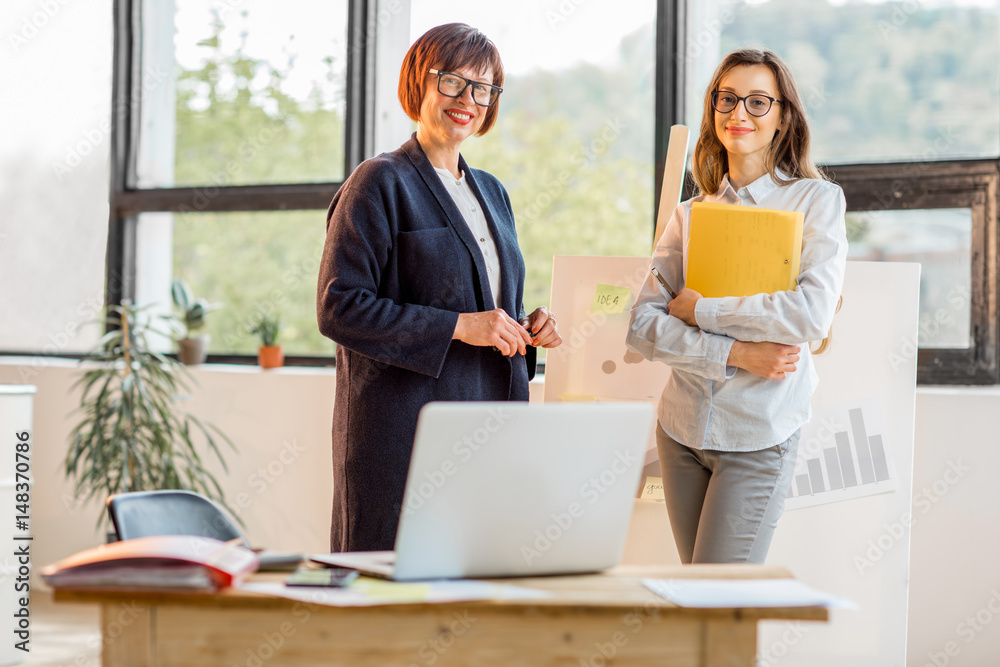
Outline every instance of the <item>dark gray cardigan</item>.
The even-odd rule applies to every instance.
[[[319,274],[317,308],[320,331],[338,344],[336,390],[332,432],[334,491],[331,536],[331,551],[387,550],[393,548],[418,413],[426,402],[438,400],[528,400],[528,364],[534,372],[534,347],[529,355],[508,358],[489,347],[475,347],[451,339],[459,313],[494,309],[485,263],[477,241],[414,136],[399,149],[362,162],[337,193],[328,211],[326,244]],[[486,172],[470,169],[461,157],[458,164],[481,205],[497,248],[501,269],[501,306],[513,319],[523,316],[524,263],[518,247],[510,199],[498,180]]]

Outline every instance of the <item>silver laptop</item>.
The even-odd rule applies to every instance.
[[[394,551],[340,553],[312,556],[317,562],[356,569],[397,580],[520,576],[598,571],[620,563],[645,452],[655,419],[652,405],[638,402],[541,404],[503,402],[442,402],[427,404],[420,413]]]

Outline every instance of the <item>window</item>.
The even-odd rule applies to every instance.
[[[259,0],[246,0],[234,5],[203,0],[145,1],[142,7],[141,59],[144,71],[158,73],[159,81],[143,95],[138,138],[136,188],[215,186],[275,183],[336,182],[344,179],[344,140],[347,0],[317,3],[306,0],[289,0],[281,4]]]
[[[316,280],[325,237],[322,211],[236,211],[215,213],[140,214],[138,222],[140,237],[173,236],[172,261],[163,255],[163,246],[156,244],[159,261],[167,260],[161,275],[183,276],[196,296],[204,296],[220,307],[206,318],[205,332],[212,336],[209,349],[231,355],[256,355],[259,342],[252,330],[262,317],[279,314],[281,322],[280,343],[288,356],[334,355],[334,343],[321,335],[316,325],[315,296]],[[148,286],[141,281],[156,272],[139,272],[139,290],[146,303],[169,303],[169,280]]]
[[[941,349],[969,349],[972,345],[970,321],[971,313],[971,253],[973,229],[973,210],[969,208],[919,209],[855,211],[847,213],[849,260],[916,262],[922,264],[920,297],[918,339],[919,347]]]
[[[464,21],[482,30],[499,48],[505,66],[505,80],[498,123],[485,137],[468,139],[462,150],[470,165],[491,172],[505,185],[513,205],[521,250],[527,267],[524,302],[527,311],[549,303],[553,255],[644,255],[650,253],[650,231],[653,225],[654,157],[653,149],[655,34],[656,3],[651,0],[622,0],[611,13],[603,3],[538,4],[537,0],[509,0],[500,13],[493,4],[458,1],[412,0],[410,43],[431,27],[450,21]]]
[[[918,366],[918,381],[923,384],[979,384],[1000,382],[996,308],[998,284],[996,270],[998,157],[1000,153],[1000,43],[994,38],[1000,28],[1000,8],[995,3],[930,1],[914,2],[804,0],[793,3],[770,0],[714,0],[685,4],[688,13],[683,44],[685,117],[690,128],[700,125],[703,95],[716,65],[731,50],[745,46],[771,49],[786,59],[795,74],[812,127],[814,156],[846,190],[851,259],[919,262],[922,266]]]
[[[926,1],[922,2],[799,0],[793,3],[776,0],[711,0],[689,3],[685,61],[687,65],[687,117],[692,124],[700,120],[703,95],[716,65],[726,53],[741,47],[767,48],[781,55],[792,68],[814,130],[814,156],[823,165],[997,157],[1000,153],[1000,46],[1000,9],[995,3]]]
[[[252,362],[252,348],[238,333],[282,276],[276,268],[310,262],[323,235],[323,213],[340,184],[364,158],[399,146],[414,129],[395,99],[399,63],[412,40],[433,24],[458,20],[475,24],[498,44],[507,68],[500,121],[487,137],[469,141],[464,152],[470,163],[496,174],[511,194],[527,264],[526,306],[547,303],[553,253],[644,254],[648,251],[668,129],[675,121],[698,127],[704,88],[721,55],[740,45],[769,47],[785,57],[796,73],[814,129],[814,154],[847,194],[853,258],[918,261],[923,265],[918,373],[920,383],[1000,383],[998,319],[997,224],[1000,141],[1000,6],[975,0],[914,2],[842,0],[627,0],[589,3],[516,0],[502,5],[444,0],[297,0],[278,9],[264,0],[119,0],[115,5],[111,108],[89,116],[114,120],[106,141],[112,150],[106,298],[113,303],[128,298],[165,307],[171,278],[185,278],[200,295],[227,306],[211,316],[211,361]],[[313,336],[313,285],[306,281],[286,292],[292,363],[332,363],[330,342]],[[67,274],[73,243],[96,242],[102,235],[83,232],[52,265],[67,273],[66,300],[82,303],[100,288],[93,267]],[[45,349],[45,331],[59,333],[57,323],[35,304],[33,327],[3,332],[4,352]],[[251,277],[222,268],[249,261],[263,268]],[[83,350],[93,331],[54,353]],[[51,148],[64,153],[74,133],[68,129]],[[33,301],[31,290],[18,290],[17,309]],[[18,232],[3,227],[0,244]],[[98,190],[78,181],[86,197]]]
[[[9,354],[78,355],[92,347],[103,332],[95,323],[105,298],[105,252],[108,206],[108,155],[113,108],[111,102],[113,21],[111,0],[98,0],[92,4],[6,3],[0,21],[4,53],[0,63],[0,88],[8,92],[0,109],[0,124],[4,129],[0,150],[0,314],[0,351]],[[109,285],[120,281],[120,276],[112,272],[106,277]],[[21,380],[32,382],[30,373]],[[38,368],[48,362],[36,360]]]
[[[378,150],[394,150],[409,137],[415,126],[403,113],[396,98],[399,64],[408,45],[433,26],[460,20],[479,29],[497,45],[504,63],[505,79],[497,125],[483,138],[469,138],[461,151],[471,166],[493,173],[507,189],[515,214],[519,243],[527,268],[524,303],[528,312],[549,302],[553,254],[643,255],[649,252],[653,221],[656,22],[657,3],[653,0],[626,0],[611,14],[603,3],[539,3],[535,0],[510,0],[499,12],[495,4],[434,0],[412,0],[394,20],[408,29],[397,37],[399,48],[378,64],[376,106]]]
[[[170,311],[170,282],[185,279],[197,295],[224,307],[205,318],[210,340],[209,361],[253,362],[258,342],[249,332],[263,314],[278,314],[282,324],[280,340],[288,352],[288,363],[332,363],[333,343],[320,335],[315,324],[315,280],[324,234],[324,212],[346,174],[367,155],[363,141],[348,146],[348,125],[356,137],[365,135],[363,70],[348,76],[350,66],[364,61],[364,44],[348,52],[349,20],[357,22],[356,34],[364,33],[368,2],[294,0],[280,6],[261,0],[236,3],[207,0],[124,0],[118,3],[117,91],[132,91],[131,113],[118,126],[112,206],[112,260],[127,278],[112,299],[130,298],[164,312]],[[154,73],[155,84],[141,87],[140,72]]]
[[[429,27],[448,21],[469,21],[496,41],[505,59],[507,74],[500,123],[485,139],[467,142],[466,159],[498,176],[510,192],[528,268],[525,307],[548,304],[552,254],[647,254],[654,199],[655,0],[631,0],[612,23],[601,5],[546,9],[526,0],[509,4],[501,14],[489,5],[453,2],[351,2],[352,30],[348,30],[347,2],[316,5],[301,0],[297,11],[275,10],[262,0],[242,3],[231,10],[206,0],[180,0],[163,4],[144,0],[132,8],[146,18],[133,57],[171,75],[144,99],[134,127],[134,175],[129,170],[119,203],[142,214],[132,223],[136,258],[133,292],[140,302],[165,304],[173,277],[188,280],[196,294],[226,306],[209,317],[210,361],[231,360],[253,353],[253,343],[240,334],[281,280],[280,266],[312,261],[309,250],[322,241],[322,210],[267,214],[264,209],[299,208],[284,188],[324,209],[346,173],[351,105],[367,116],[353,119],[356,128],[374,125],[373,141],[354,153],[355,162],[379,151],[397,148],[414,129],[395,99],[399,64],[408,45]],[[281,285],[284,338],[290,355],[316,359],[332,354],[333,346],[315,332],[314,283],[296,280],[294,289]],[[370,82],[375,105],[366,107]],[[305,186],[310,182],[325,182],[329,189]],[[348,87],[349,72],[360,85]]]
[[[1000,177],[996,160],[981,161],[872,165],[833,168],[835,180],[843,186],[849,207],[849,232],[853,237],[852,253],[876,253],[880,244],[888,255],[877,259],[915,261],[922,263],[917,367],[918,381],[924,384],[996,384],[1000,373],[997,356],[1000,343],[998,334],[997,289],[998,188]],[[900,236],[899,224],[906,224],[905,239]],[[897,238],[877,241],[879,235]]]

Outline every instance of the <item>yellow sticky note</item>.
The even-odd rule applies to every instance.
[[[647,475],[640,498],[642,499],[647,500],[664,500],[664,495],[663,491],[662,478]]]
[[[387,602],[426,602],[430,589],[428,584],[385,581],[366,577],[361,577],[351,584],[350,589],[354,592],[361,593],[366,597]]]
[[[596,402],[598,399],[596,395],[586,394],[562,394],[559,399],[563,402]]]
[[[631,295],[631,289],[627,287],[622,287],[604,284],[597,284],[595,297],[590,308],[590,312],[597,313],[615,314],[623,312],[628,302]]]

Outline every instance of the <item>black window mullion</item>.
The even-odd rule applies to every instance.
[[[108,305],[119,305],[124,300],[134,298],[135,275],[135,220],[122,215],[116,202],[134,177],[133,116],[136,73],[140,65],[136,56],[138,20],[136,5],[132,0],[115,0],[113,7],[115,28],[114,35],[112,79],[110,204],[107,242],[105,300]]]
[[[120,215],[133,215],[144,212],[167,211],[186,213],[248,211],[317,210],[325,210],[341,185],[337,183],[255,185],[222,187],[214,186],[130,190],[118,195],[116,205]]]
[[[348,11],[346,104],[345,133],[345,180],[362,161],[371,156],[374,147],[373,124],[371,117],[374,112],[373,98],[374,94],[374,49],[369,48],[370,37],[375,38],[369,28],[374,24],[375,0],[349,0]]]
[[[685,0],[657,0],[655,62],[654,149],[655,175],[653,211],[654,224],[650,234],[655,234],[656,218],[664,174],[668,143],[671,126],[683,122],[683,105],[685,89],[684,75],[685,71],[684,53],[685,29]]]

